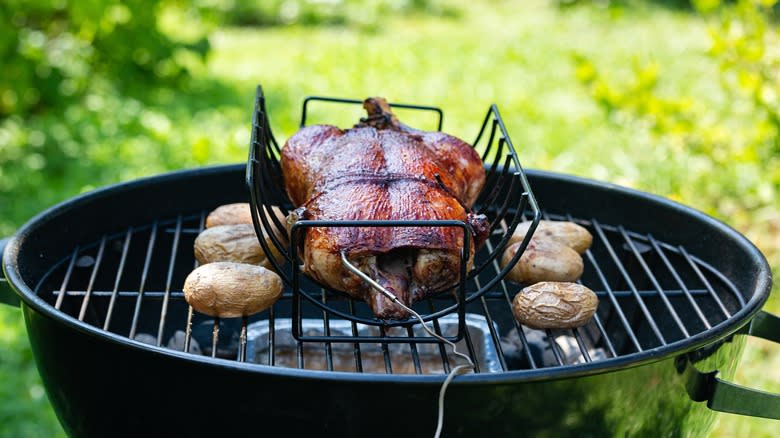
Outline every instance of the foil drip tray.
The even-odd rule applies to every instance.
[[[364,373],[417,374],[414,351],[419,359],[419,372],[423,374],[441,374],[445,372],[441,349],[443,347],[450,366],[459,365],[462,361],[452,354],[451,346],[435,343],[419,343],[412,346],[408,343],[361,343],[358,348],[352,342],[330,342],[330,355],[324,342],[304,342],[303,347],[303,368],[313,370],[329,370],[329,355],[333,371],[358,372],[359,365]],[[299,368],[298,355],[298,345],[292,334],[292,318],[276,318],[272,328],[267,319],[253,323],[247,327],[247,361],[269,366],[271,339],[269,334],[273,332],[273,366]],[[483,316],[467,313],[465,321],[467,330],[474,349],[474,358],[481,373],[498,373],[502,370],[488,324]],[[329,336],[353,336],[353,323],[345,320],[329,320]],[[326,334],[323,320],[303,318],[302,323],[304,333],[311,336],[322,336]],[[456,336],[458,320],[457,315],[448,315],[438,319],[441,332],[444,336]],[[357,336],[381,336],[379,327],[356,323]],[[407,328],[395,327],[384,330],[387,336],[409,337]],[[428,336],[419,324],[412,327],[414,336]],[[468,353],[467,342],[463,339],[457,343],[458,351]]]

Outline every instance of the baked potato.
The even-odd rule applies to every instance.
[[[198,312],[214,317],[222,318],[248,316],[266,309],[278,300],[282,293],[283,287],[281,278],[274,272],[261,266],[230,262],[215,262],[200,266],[191,272],[185,280],[183,290],[186,301]]]
[[[542,239],[552,240],[571,248],[579,254],[583,254],[592,244],[592,236],[587,229],[573,222],[567,221],[560,221],[540,220],[536,229],[532,237],[534,239]],[[527,233],[532,223],[531,221],[526,221],[518,224],[509,241],[510,244],[522,241]]]
[[[552,281],[571,282],[577,280],[582,274],[584,267],[581,256],[573,249],[556,241],[533,237],[521,257],[506,275],[508,280],[520,283],[532,284],[543,281]],[[506,267],[515,255],[523,241],[519,241],[510,245],[505,251],[499,263],[502,269]]]
[[[249,224],[236,224],[232,225],[220,225],[205,229],[196,238],[194,244],[194,254],[196,259],[201,265],[216,262],[225,261],[260,265],[270,269],[272,265],[259,242],[253,226]],[[270,239],[266,234],[265,239],[273,257],[280,263],[284,257],[277,250]]]
[[[512,304],[512,312],[516,319],[521,323],[531,328],[538,329],[563,329],[579,327],[587,323],[593,316],[597,309],[599,300],[594,292],[581,284],[566,282],[540,282],[522,289],[514,298]]]

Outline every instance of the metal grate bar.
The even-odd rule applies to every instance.
[[[581,355],[586,358],[589,358],[589,354],[587,350],[587,348],[579,337],[579,333],[575,327],[573,330],[574,337],[577,338],[578,347],[579,347]]]
[[[277,156],[280,154],[281,150],[272,132],[270,122],[267,113],[267,111],[263,111],[264,117],[264,127],[268,133],[268,137],[267,139],[273,151]]]
[[[588,363],[592,361],[586,345],[585,344],[579,329],[575,327],[572,331],[575,339],[579,347],[582,356],[586,363]]]
[[[283,255],[288,262],[293,262],[292,258],[287,252],[287,241],[283,241],[279,237],[284,230],[284,238],[287,239],[286,231],[286,227],[281,224],[272,210],[263,205],[260,209],[258,216],[260,226],[264,235],[265,235],[271,240],[271,244],[277,249],[278,253]],[[266,253],[270,252],[271,248],[266,248],[268,245],[264,239],[258,241]],[[271,261],[275,262],[275,258],[271,257]]]
[[[152,226],[148,243],[146,255],[140,281],[138,297],[137,297],[131,324],[129,336],[132,340],[135,337],[145,288],[150,267],[157,234],[158,223],[156,220]]]
[[[60,292],[55,303],[55,309],[60,310],[65,294],[68,285],[80,250],[79,246],[76,246],[71,256],[69,264],[60,287]]]
[[[315,101],[340,104],[362,105],[365,101],[362,99],[352,99],[321,96],[307,96],[303,102],[300,127],[306,126],[309,103]],[[436,113],[438,116],[437,131],[441,131],[443,120],[443,112],[440,108],[433,106],[397,103],[388,103],[391,108],[396,108],[427,111]],[[264,97],[261,97],[262,108],[264,109]],[[260,91],[257,95],[261,95]]]
[[[512,194],[522,189],[521,183],[519,181],[519,175],[515,171],[513,174],[513,178],[510,178],[509,186],[506,191],[503,202],[490,226],[490,229],[495,229],[497,225],[503,220],[507,212],[511,206],[509,201],[515,197]],[[505,164],[506,168],[510,167],[512,157],[511,153],[506,155]],[[521,199],[521,203],[526,200],[525,199]],[[524,207],[524,203],[521,206],[522,209]],[[506,178],[502,178],[503,182]],[[495,203],[495,200],[491,201]]]
[[[211,353],[211,357],[215,359],[218,347],[219,332],[220,328],[219,330],[220,318],[216,316],[213,321],[212,338]]]
[[[290,263],[297,263],[291,257],[276,237],[276,231],[286,231],[286,227],[281,227],[274,230],[269,228],[269,224],[266,215],[258,211],[260,204],[267,208],[267,201],[263,202],[259,199],[259,194],[268,192],[262,188],[266,185],[272,185],[276,190],[270,193],[284,193],[278,191],[280,182],[275,180],[268,181],[269,175],[279,175],[278,166],[273,153],[265,146],[269,144],[265,134],[271,137],[272,145],[276,147],[278,153],[278,146],[273,138],[265,111],[264,100],[261,87],[258,87],[252,125],[250,154],[247,167],[246,180],[250,194],[250,206],[253,211],[252,222],[258,236],[264,235],[264,230],[269,230],[267,234],[278,251]],[[273,256],[270,260],[275,270],[288,285],[291,280]],[[265,253],[270,253],[270,248],[264,238],[258,240]],[[268,170],[268,166],[276,169],[276,174]]]
[[[617,357],[616,351],[612,343],[609,338],[608,334],[603,325],[600,318],[597,313],[594,313],[593,320],[599,331],[602,339],[606,345],[612,357]]]
[[[493,142],[498,126],[498,122],[493,116],[489,137],[487,143],[488,147],[486,147],[484,152],[481,158],[483,163],[490,162],[487,160],[490,150],[489,145],[493,144]],[[477,137],[473,143],[475,147],[479,142],[489,119],[490,119],[491,113],[492,112],[488,112],[483,122],[482,128],[479,132]],[[491,174],[495,167],[496,161],[493,162],[493,167],[491,167]]]
[[[414,368],[416,374],[422,374],[422,370],[421,365],[419,354],[416,344],[412,342],[408,345],[410,345],[410,352]],[[406,328],[408,337],[413,338],[414,336],[414,332],[411,326]]]
[[[555,340],[554,336],[550,329],[545,329],[546,338],[549,343],[554,356],[558,365],[564,365],[565,361],[562,352],[560,351],[560,347]]]
[[[268,209],[267,206],[263,206],[264,213],[269,223],[267,227],[264,225],[265,229],[266,229],[275,236],[268,235],[274,239],[277,237],[273,231],[274,229],[280,233],[287,230],[287,225],[280,220],[274,212],[272,208]],[[287,235],[282,235],[283,239],[278,239],[280,245],[285,246],[287,245]],[[279,207],[286,218],[288,212]]]
[[[642,257],[632,239],[627,235],[623,226],[619,226],[618,230],[621,236],[629,247],[645,273],[662,300],[673,320],[676,324],[686,339],[691,336],[674,308],[664,293],[663,289],[660,285],[645,261],[644,257]]]
[[[512,319],[514,327],[521,341],[523,352],[531,368],[532,369],[536,369],[537,365],[530,351],[529,343],[526,338],[522,327],[518,321],[513,317]],[[510,297],[506,282],[502,280],[500,283],[502,293],[505,300],[511,310],[512,305],[512,297]],[[496,273],[499,274],[501,270],[496,260],[493,260],[493,266]],[[489,251],[493,251],[492,245],[489,238],[485,243]],[[506,366],[503,354],[502,353],[500,356]],[[500,343],[497,343],[497,348],[500,348]]]
[[[497,177],[497,182],[490,184],[492,187],[484,200],[481,200],[477,203],[485,209],[495,204],[496,199],[501,192],[504,186],[504,184],[510,172],[512,159],[511,153],[507,153],[501,171],[501,175]],[[477,212],[479,213],[483,213],[483,209]],[[491,228],[495,225],[491,224]],[[503,142],[499,143],[503,145]]]
[[[688,289],[690,294],[694,297],[709,296],[709,292],[705,289]],[[633,291],[615,290],[611,290],[612,294],[616,297],[629,297],[633,296]],[[681,289],[667,289],[663,292],[670,297],[676,297],[685,295]],[[654,297],[658,295],[658,292],[654,290],[638,290],[638,295],[645,297]],[[500,291],[491,291],[484,294],[487,299],[498,299],[504,297]],[[594,290],[594,293],[601,298],[607,295],[607,291]],[[85,293],[84,291],[68,291],[68,295],[81,295]],[[155,293],[162,297],[162,292],[146,292],[146,296],[153,297]],[[100,291],[94,291],[92,295],[97,295],[102,294],[106,295],[110,292]],[[135,296],[136,292],[120,292],[120,295],[125,294]],[[51,292],[56,295],[58,291]],[[175,292],[172,296],[176,296]]]
[[[119,263],[115,277],[114,285],[105,318],[103,329],[108,331],[110,325],[117,297],[119,293],[119,285],[124,272],[126,262],[132,237],[132,228],[128,228],[124,239]]]
[[[239,339],[239,344],[237,362],[246,362],[247,346],[247,329],[248,321],[246,316],[243,316]]]
[[[192,335],[192,322],[193,310],[191,306],[189,306],[188,311],[185,329],[185,338],[184,351],[188,353],[190,352]]]
[[[101,263],[103,259],[106,241],[106,236],[104,235],[101,240],[99,245],[97,254],[95,259],[85,295],[84,295],[78,317],[79,321],[83,321],[85,316],[95,282]]]
[[[353,345],[353,352],[355,360],[355,368],[357,372],[362,372],[363,370],[360,343],[356,341]],[[350,320],[351,325],[351,329],[353,337],[358,337],[358,331],[356,322],[354,320]],[[353,300],[348,300],[348,305],[349,311],[351,315],[355,315],[354,303]]]
[[[332,345],[329,341],[324,343],[325,352],[326,364],[328,371],[333,371],[333,360]],[[323,320],[323,329],[326,337],[331,337],[330,325],[330,321],[329,317],[328,312],[322,310]],[[321,295],[323,302],[327,302],[327,294],[324,288],[321,291]]]
[[[689,290],[673,266],[663,250],[655,239],[650,235],[648,235],[648,239],[651,245],[661,259],[668,272],[672,275],[676,282],[680,287],[687,300],[694,310],[702,323],[703,323],[706,329],[710,329],[711,325],[699,306],[693,298]]]
[[[521,211],[525,208],[528,203],[528,192],[523,192],[520,196],[520,204],[518,209],[513,216],[510,224],[507,228],[506,221],[500,224],[500,228],[496,228],[493,233],[501,233],[501,239],[497,244],[497,248],[507,248],[507,243],[514,232],[517,226],[523,218]],[[476,264],[469,276],[475,276],[483,270],[486,266],[502,256],[499,250],[494,250],[494,246],[490,243],[490,239],[487,239],[489,253],[480,264]],[[505,275],[499,267],[496,273],[496,277],[485,285],[481,285],[479,290],[491,289],[495,284],[503,279]],[[517,256],[518,261],[526,247],[521,244],[517,251],[521,255]],[[516,172],[514,177],[519,178],[519,176]],[[507,266],[507,272],[511,268]],[[489,290],[484,293],[491,293]]]
[[[500,338],[495,326],[493,318],[489,310],[485,296],[483,295],[480,299],[483,312],[493,344],[496,349],[498,358],[502,368],[504,370],[508,369],[501,345]],[[477,289],[481,288],[479,278],[475,276],[474,281]],[[479,372],[477,367],[478,363],[474,355],[472,359],[475,365],[475,372]]]
[[[297,362],[298,368],[304,369],[304,357],[303,342],[299,341],[296,341],[297,355]]]
[[[467,328],[464,332],[464,336],[463,341],[464,339],[468,352],[468,354],[472,360],[474,367],[474,373],[480,373],[480,370],[477,358],[477,355],[475,351],[473,342],[470,331]]]
[[[501,345],[499,334],[496,329],[493,319],[488,308],[486,299],[483,295],[480,299],[485,318],[488,328],[493,344],[496,349],[500,364],[503,370],[508,369]],[[477,362],[475,359],[474,361],[475,365]]]
[[[530,347],[526,337],[522,326],[517,320],[513,318],[513,323],[514,327],[517,332],[520,339],[523,347],[523,351],[530,365],[531,369],[536,369],[538,367],[530,351]],[[504,283],[502,281],[502,288],[505,295],[506,303],[511,308],[512,304],[512,300],[509,295],[508,291]]]
[[[269,324],[268,343],[269,341],[268,354],[268,363],[271,367],[275,365],[275,326],[276,322],[275,313],[275,305],[272,305],[269,309],[268,320]]]
[[[622,308],[617,300],[615,293],[612,290],[604,273],[590,250],[587,250],[585,254],[589,262],[594,268],[596,274],[604,289],[605,290],[613,308],[617,314],[619,320],[620,320],[625,332],[638,352],[644,351],[629,323]],[[604,238],[603,233],[597,233],[600,238]]]
[[[606,237],[602,228],[595,219],[592,222],[596,231],[603,242],[609,254],[629,288],[633,293],[633,295],[650,326],[653,332],[662,345],[666,345],[666,341],[656,323],[652,317],[643,299],[639,296],[638,292],[626,270],[616,253],[614,249]],[[632,331],[629,324],[627,328]]]
[[[192,322],[193,310],[192,306],[188,305],[188,311],[185,328],[185,335],[184,352],[190,352],[192,331]],[[198,230],[197,232],[198,234],[204,230],[205,224],[206,212],[201,212],[200,217]],[[196,269],[198,266],[198,262],[196,258],[193,263],[193,269]]]
[[[448,357],[443,343],[437,343],[443,367],[445,373],[450,373],[450,365]],[[443,336],[441,329],[438,318],[434,318],[432,321],[434,328],[434,332],[438,335]],[[432,299],[427,299],[427,301],[430,313],[435,313],[435,307]]]
[[[149,301],[162,300],[165,295],[165,291],[154,291],[146,290],[144,293],[144,300]],[[109,298],[113,295],[113,290],[94,290],[90,292],[92,297]],[[125,291],[121,290],[117,292],[117,298],[134,298],[138,296],[139,291]],[[664,294],[669,297],[676,297],[685,295],[684,291],[680,289],[664,289]],[[693,297],[702,296],[709,296],[709,292],[705,289],[688,289],[688,293]],[[82,297],[88,292],[85,290],[68,290],[63,293],[69,297]],[[638,290],[637,293],[643,297],[654,297],[658,296],[658,291],[654,290]],[[629,297],[634,295],[633,291],[613,290],[612,294],[617,297]],[[172,290],[169,294],[170,299],[175,300],[184,300],[184,292]],[[485,297],[492,300],[502,298],[503,294],[499,291],[492,291],[484,294]],[[444,298],[435,296],[431,299],[442,301],[449,301],[450,297]],[[49,293],[57,298],[60,294],[60,290],[53,290]],[[605,291],[594,291],[598,297],[602,297],[606,295]],[[285,291],[282,295],[283,298],[290,298],[291,294]]]
[[[158,324],[157,346],[161,346],[163,334],[167,318],[168,308],[168,304],[171,290],[172,278],[176,260],[177,250],[179,244],[182,226],[182,217],[178,216],[177,218],[171,250],[164,294],[161,308],[159,326]]]
[[[197,235],[203,231],[203,225],[201,224],[200,228],[196,227],[190,227],[192,228],[182,226],[181,233],[183,235]],[[194,220],[194,217],[183,217],[183,220]],[[166,232],[172,232],[176,229],[165,229]],[[200,214],[205,218],[205,212]]]
[[[731,312],[727,309],[710,283],[687,252],[683,246],[679,246],[678,249],[687,262],[697,275],[700,280],[701,280],[712,297],[718,305],[721,311],[727,319],[732,316]],[[741,306],[744,306],[744,302],[738,294],[736,294],[738,300]]]
[[[523,327],[520,323],[515,320],[514,319],[513,324],[515,329],[520,339],[521,343],[523,347],[523,352],[525,355],[531,369],[535,369],[539,367],[538,366],[530,351],[530,347],[527,339],[524,332]],[[507,302],[511,307],[511,301],[507,292],[506,298]],[[503,290],[506,292],[506,289]]]
[[[393,374],[391,361],[389,349],[387,343],[383,342],[381,344],[381,350],[384,358],[385,370],[387,374]],[[379,328],[380,336],[384,337],[387,336],[386,332],[384,327],[380,326]]]

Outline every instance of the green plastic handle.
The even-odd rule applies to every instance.
[[[716,376],[718,372],[703,373],[690,366],[691,373],[687,388],[692,399],[696,401],[706,401],[709,408],[716,411],[772,419],[780,419],[780,394],[776,394],[749,388],[720,379]],[[759,311],[752,320],[747,330],[747,334],[780,343],[780,318],[764,311]]]
[[[5,274],[0,263],[0,303],[11,305],[17,307],[21,306],[19,297],[12,288],[5,277]],[[2,256],[5,248],[10,238],[0,239],[0,261],[2,261]]]

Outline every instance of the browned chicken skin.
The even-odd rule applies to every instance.
[[[469,223],[474,234],[468,253],[471,258],[475,244],[484,240],[489,229],[485,216],[471,214],[470,210],[484,184],[485,174],[481,159],[470,145],[448,134],[415,130],[399,123],[383,98],[369,98],[363,104],[369,115],[351,129],[343,130],[332,126],[316,125],[302,128],[287,141],[281,153],[281,164],[288,196],[298,208],[290,219],[347,220],[460,220]],[[375,315],[382,319],[402,319],[408,317],[407,312],[351,273],[342,265],[340,255],[343,250],[350,261],[408,305],[456,284],[459,279],[460,251],[464,244],[462,228],[451,227],[310,227],[303,239],[303,271],[327,286],[367,301]]]

